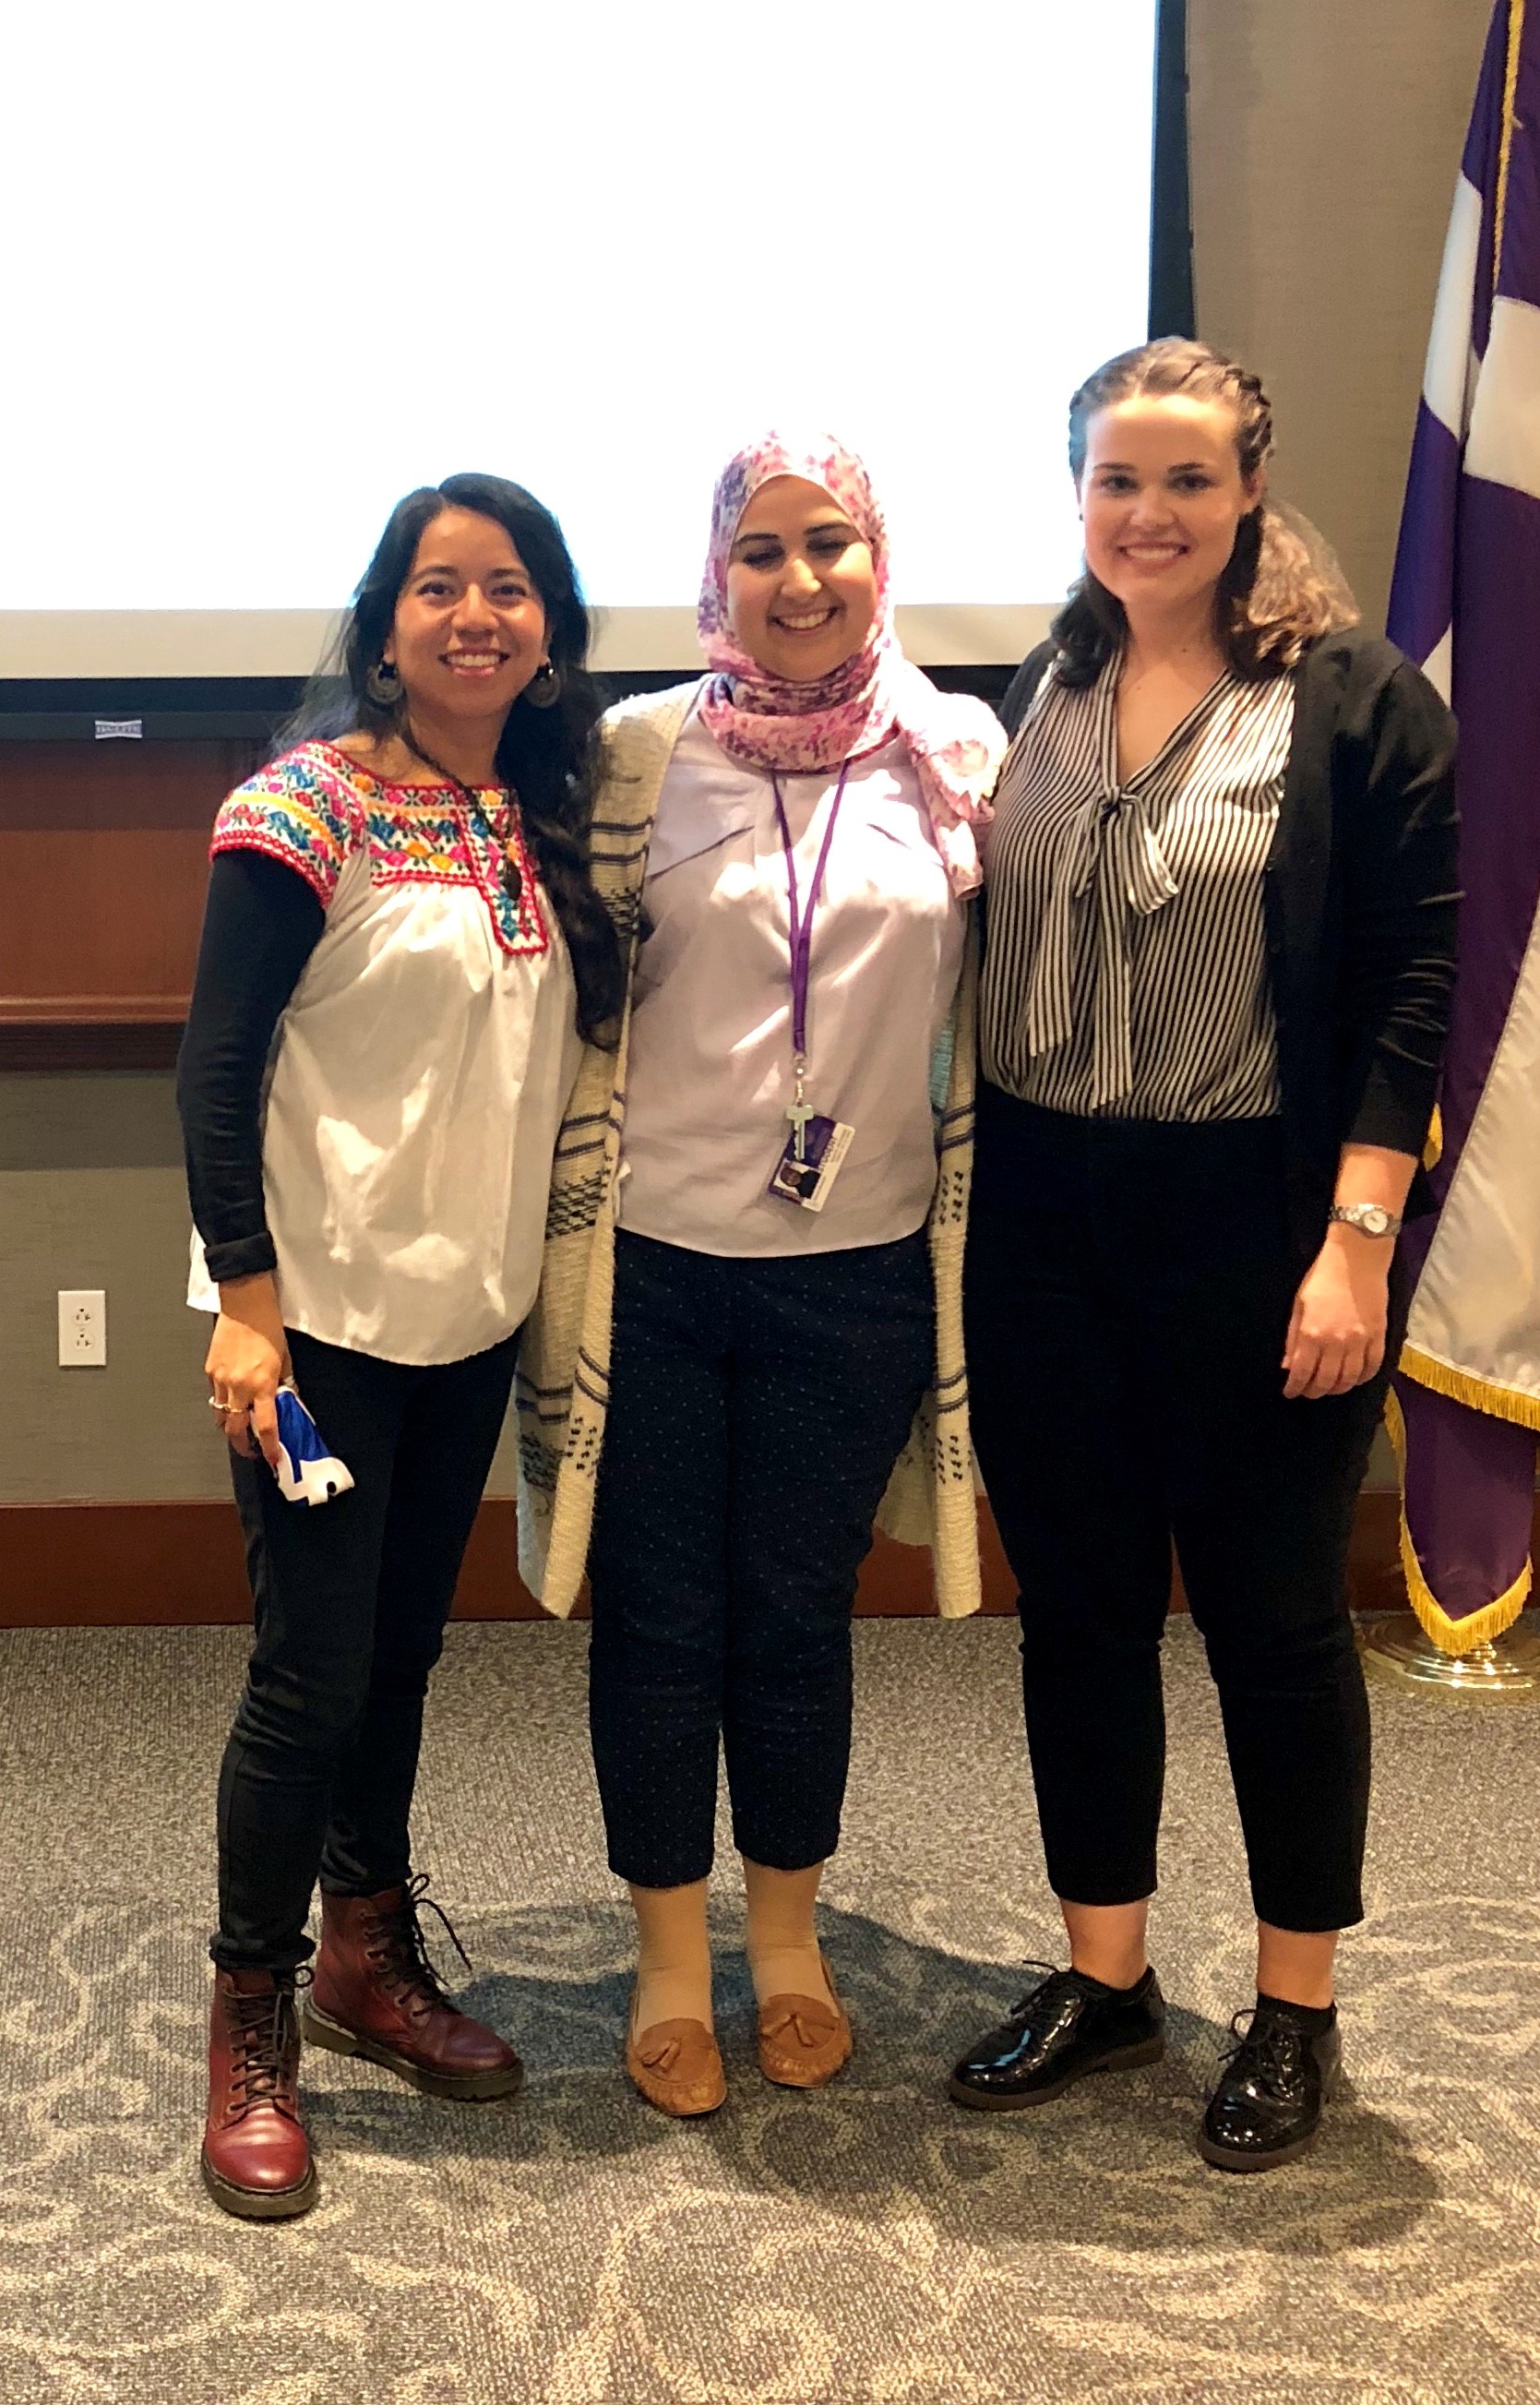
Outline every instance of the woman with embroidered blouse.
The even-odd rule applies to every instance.
[[[988,2110],[1042,2104],[1089,2071],[1154,2060],[1164,2046],[1162,1997],[1144,1948],[1165,1765],[1160,1652],[1174,1548],[1219,1697],[1257,1921],[1256,2004],[1209,2102],[1197,2143],[1216,2168],[1262,2173],[1310,2145],[1339,2069],[1332,1968],[1339,1932],[1361,1919],[1370,1733],[1344,1577],[1352,1511],[1400,1338],[1389,1277],[1402,1212],[1417,1208],[1454,966],[1453,722],[1425,678],[1388,644],[1359,632],[1346,590],[1265,496],[1272,415],[1255,376],[1202,345],[1168,340],[1109,361],[1071,400],[1070,456],[1085,528],[1085,577],[1006,698],[1015,740],[998,791],[988,850],[977,1166],[967,1263],[966,1322],[978,1458],[1019,1593],[1026,1721],[1043,1839],[1071,1954],[955,2067],[954,2100]]]
[[[256,1643],[218,1784],[219,1906],[203,2176],[220,2206],[244,2217],[286,2218],[315,2201],[316,2179],[299,2107],[297,1980],[312,1948],[304,1926],[318,1875],[323,1931],[302,2019],[311,2042],[370,2060],[432,2095],[481,2099],[512,2092],[523,2076],[513,2049],[444,1994],[425,1954],[408,1829],[426,1688],[510,1397],[516,1333],[538,1287],[553,1146],[584,1036],[598,1040],[622,1002],[621,954],[585,864],[597,700],[583,672],[588,622],[560,527],[523,488],[485,475],[459,475],[400,502],[357,591],[342,643],[343,697],[315,713],[330,732],[301,742],[234,792],[217,815],[203,940],[178,1078],[196,1238],[190,1301],[217,1313],[206,1363],[216,1420],[228,1439],[256,1606]],[[287,1499],[277,1416],[291,1381],[346,1480],[329,1500]]]
[[[699,616],[707,677],[611,712],[595,835],[595,875],[623,926],[641,932],[619,1054],[586,1053],[558,1151],[546,1275],[520,1362],[525,1573],[553,1610],[570,1608],[592,1531],[591,1726],[611,1868],[630,1886],[640,1951],[624,2060],[642,2095],[675,2115],[711,2111],[726,2093],[713,2023],[706,1907],[721,1748],[744,1874],[762,2069],[772,2081],[814,2088],[842,2068],[851,2035],[817,1945],[814,1899],[837,1837],[851,1733],[851,1602],[877,1507],[919,1418],[892,1497],[896,1533],[934,1542],[941,1609],[965,1612],[978,1602],[976,1528],[960,1357],[960,1266],[971,1139],[973,984],[964,902],[979,879],[974,830],[1004,739],[981,703],[940,693],[900,654],[891,625],[884,524],[861,462],[835,443],[767,437],[735,456],[719,479]],[[932,1064],[956,1010],[949,1084]]]

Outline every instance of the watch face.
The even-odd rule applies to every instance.
[[[1356,1214],[1357,1223],[1363,1231],[1372,1235],[1383,1235],[1390,1228],[1392,1216],[1388,1210],[1382,1206],[1370,1204],[1360,1206]]]

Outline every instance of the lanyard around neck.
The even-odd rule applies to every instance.
[[[773,770],[772,786],[788,875],[791,952],[791,1031],[794,1060],[800,1071],[806,1062],[806,1020],[810,977],[811,936],[814,915],[851,763],[847,759],[841,767],[805,909],[799,909],[799,891],[792,839],[778,777]]]

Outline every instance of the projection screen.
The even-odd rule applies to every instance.
[[[688,667],[711,481],[722,457],[768,424],[830,428],[865,455],[888,508],[905,641],[921,659],[977,663],[1018,658],[1075,570],[1079,544],[1062,436],[1067,395],[1092,365],[1146,331],[1155,0],[954,0],[925,9],[885,0],[650,0],[457,12],[343,0],[266,0],[260,7],[145,0],[133,10],[25,13],[7,33],[9,115],[0,181],[10,242],[0,674],[13,678],[289,676],[307,672],[400,492],[465,467],[525,482],[559,513],[599,618],[601,666]]]

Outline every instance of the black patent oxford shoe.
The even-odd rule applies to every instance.
[[[948,2093],[956,2103],[974,2109],[1005,2110],[1035,2106],[1055,2098],[1085,2074],[1154,2062],[1164,2055],[1165,2004],[1152,1967],[1131,1990],[1114,1990],[1078,1973],[1031,1965],[1043,1970],[1045,1976],[1014,2009],[1004,2024],[984,2034],[953,2070]]]
[[[1319,2032],[1306,2026],[1283,2005],[1267,2002],[1256,2006],[1244,2032],[1239,2028],[1245,2014],[1237,2014],[1230,2025],[1237,2043],[1210,2100],[1198,2137],[1199,2151],[1206,2160],[1219,2168],[1241,2173],[1267,2171],[1300,2157],[1313,2142],[1340,2072],[1341,2042],[1336,2019]]]

